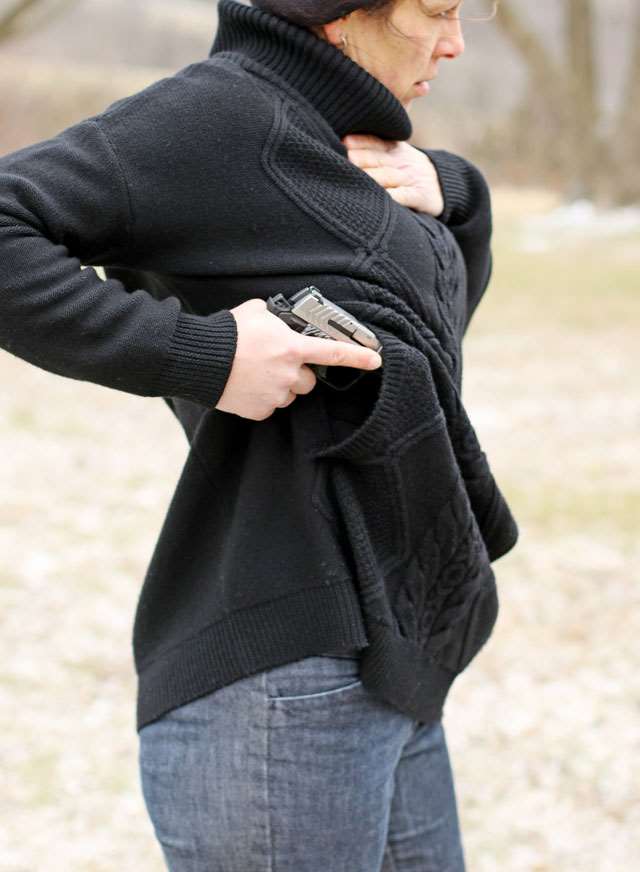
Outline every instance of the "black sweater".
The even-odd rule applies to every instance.
[[[0,158],[0,345],[10,352],[51,372],[144,396],[163,397],[183,426],[190,448],[146,574],[135,615],[133,646],[138,682],[137,729],[189,700],[262,669],[333,649],[362,648],[362,681],[375,695],[422,721],[439,718],[450,685],[489,637],[497,615],[497,594],[490,562],[513,547],[518,533],[460,403],[462,336],[490,278],[490,197],[483,177],[472,164],[448,152],[428,150],[442,182],[446,209],[438,219],[406,208],[350,161],[339,137],[359,131],[404,141],[412,134],[409,116],[390,90],[335,48],[304,29],[234,0],[220,0],[219,27],[210,56],[46,140]],[[230,371],[237,335],[231,308],[250,298],[293,292],[311,283],[369,325],[383,342],[383,366],[343,393],[318,382],[314,390],[259,423],[214,409]],[[104,267],[107,281],[80,265]]]

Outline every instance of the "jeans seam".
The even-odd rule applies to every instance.
[[[265,766],[264,772],[265,778],[266,825],[268,854],[267,857],[268,868],[267,872],[274,872],[271,809],[269,795],[269,778],[271,751],[271,722],[270,703],[267,694],[267,671],[262,671],[262,698],[264,702],[264,708],[266,723],[266,743]]]
[[[384,854],[386,855],[384,859],[388,860],[390,872],[397,872],[397,867],[393,857],[392,849],[390,844],[387,840],[385,847]]]

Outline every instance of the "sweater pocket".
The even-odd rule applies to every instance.
[[[397,472],[383,460],[364,465],[353,466],[349,471],[349,478],[357,493],[359,518],[366,528],[370,540],[374,542],[378,561],[383,571],[388,571],[401,560],[405,541]],[[313,503],[333,528],[336,539],[349,561],[353,558],[353,541],[350,537],[335,489],[334,478],[326,462],[319,462],[317,466],[313,497]]]
[[[317,454],[319,465],[315,490],[315,502],[328,517],[338,517],[347,530],[350,547],[364,534],[382,574],[387,574],[404,561],[420,545],[425,527],[436,515],[441,504],[448,499],[455,477],[456,468],[442,411],[434,400],[435,395],[423,368],[419,370],[405,348],[394,356],[393,351],[386,356],[385,370],[368,372],[356,385],[345,391],[337,392],[322,388],[325,424],[332,443]],[[350,498],[336,492],[336,477],[346,482],[350,492]]]
[[[353,561],[360,594],[368,619],[423,650],[428,658],[455,672],[461,671],[489,637],[497,615],[497,595],[485,548],[454,452],[447,423],[426,367],[416,368],[412,356],[396,357],[386,354],[386,371],[376,380],[371,373],[357,386],[339,396],[327,392],[323,403],[332,444],[318,453],[321,470],[316,480],[315,499],[344,531],[344,549]]]

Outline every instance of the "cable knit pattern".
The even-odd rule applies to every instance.
[[[383,188],[352,163],[346,161],[333,149],[319,141],[317,134],[304,120],[300,112],[285,104],[263,156],[266,168],[289,195],[332,233],[350,240],[355,246],[374,247],[382,241],[390,220],[389,198]]]

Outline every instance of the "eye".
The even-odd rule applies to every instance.
[[[437,19],[454,20],[459,17],[459,12],[462,2],[459,2],[445,10],[438,12],[434,13],[430,13],[430,17],[436,18]]]
[[[430,11],[427,7],[423,7],[425,13],[428,17],[436,20],[485,22],[494,19],[497,14],[499,4],[499,0],[492,0],[491,4],[483,0],[473,0],[473,3],[468,7],[469,11],[463,14],[461,10],[466,0],[458,0],[460,1],[452,4],[440,12]],[[445,5],[432,3],[431,9],[437,5]]]

